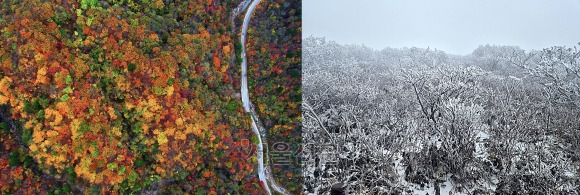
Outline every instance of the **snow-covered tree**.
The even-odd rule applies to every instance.
[[[526,52],[515,46],[482,46],[468,56],[452,56],[436,49],[406,48],[388,48],[378,51],[359,45],[343,45],[320,38],[310,38],[303,40],[303,103],[304,107],[303,134],[304,191],[309,194],[328,194],[332,185],[341,183],[348,194],[412,193],[426,186],[442,189],[443,184],[452,186],[451,191],[462,193],[498,193],[502,194],[523,193],[570,193],[579,189],[577,176],[580,165],[580,119],[578,92],[578,51],[574,48],[551,48],[541,51]]]

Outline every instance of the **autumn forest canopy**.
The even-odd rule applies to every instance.
[[[166,191],[179,192],[183,191],[201,194],[225,194],[230,191],[245,194],[256,194],[262,191],[254,170],[257,163],[248,141],[252,136],[249,117],[243,110],[240,99],[236,95],[239,90],[239,79],[232,79],[239,68],[236,63],[235,46],[239,39],[239,22],[232,24],[231,15],[239,2],[228,0],[173,1],[151,0],[113,0],[47,1],[26,0],[22,1],[0,1],[0,140],[0,190],[4,193],[70,192],[79,193],[118,191],[123,192]],[[292,120],[283,123],[296,126]],[[293,88],[281,88],[284,92]]]

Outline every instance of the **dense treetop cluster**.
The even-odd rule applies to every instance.
[[[262,190],[253,173],[257,163],[249,146],[251,135],[249,119],[241,107],[232,78],[235,65],[234,43],[237,39],[230,19],[231,13],[239,2],[211,0],[189,1],[154,1],[112,0],[48,1],[27,0],[23,1],[0,1],[0,102],[5,110],[2,120],[7,127],[3,131],[0,169],[21,172],[24,178],[0,179],[2,192],[37,192],[41,191],[62,192],[65,188],[82,192],[131,191],[188,191],[203,194],[223,194],[227,192],[258,193]],[[45,186],[39,179],[41,175],[49,176],[61,184]],[[22,185],[29,178],[34,185]],[[2,163],[6,159],[10,159],[10,163]]]

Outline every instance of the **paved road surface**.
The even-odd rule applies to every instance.
[[[241,72],[241,93],[243,105],[245,111],[251,113],[252,123],[252,127],[253,131],[258,137],[259,144],[257,146],[257,151],[256,151],[258,162],[258,172],[259,180],[263,182],[266,191],[269,195],[271,194],[270,187],[271,187],[276,191],[283,194],[289,194],[285,189],[278,185],[274,179],[271,171],[269,166],[264,166],[264,161],[263,146],[268,144],[262,144],[266,142],[266,131],[261,125],[257,116],[253,111],[249,97],[247,79],[247,63],[246,54],[245,50],[246,34],[251,16],[256,6],[261,0],[253,0],[245,14],[244,20],[242,28],[241,42],[242,46],[242,50],[241,54],[243,60],[241,66],[242,71]]]

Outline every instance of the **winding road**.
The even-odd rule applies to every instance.
[[[269,166],[264,164],[264,150],[263,146],[268,144],[262,144],[266,142],[266,130],[262,127],[258,117],[253,110],[254,110],[253,106],[250,101],[249,97],[247,79],[247,68],[246,49],[245,45],[246,39],[246,34],[251,16],[256,6],[261,0],[253,0],[246,12],[243,23],[242,30],[241,38],[242,50],[241,55],[243,60],[241,66],[241,94],[243,105],[245,111],[251,114],[253,132],[257,135],[259,143],[257,147],[256,153],[258,161],[258,173],[259,179],[264,185],[264,187],[268,195],[271,195],[270,187],[281,194],[288,195],[288,191],[276,183],[273,176]],[[269,161],[267,155],[266,157],[266,161]],[[246,3],[245,0],[242,4]]]

